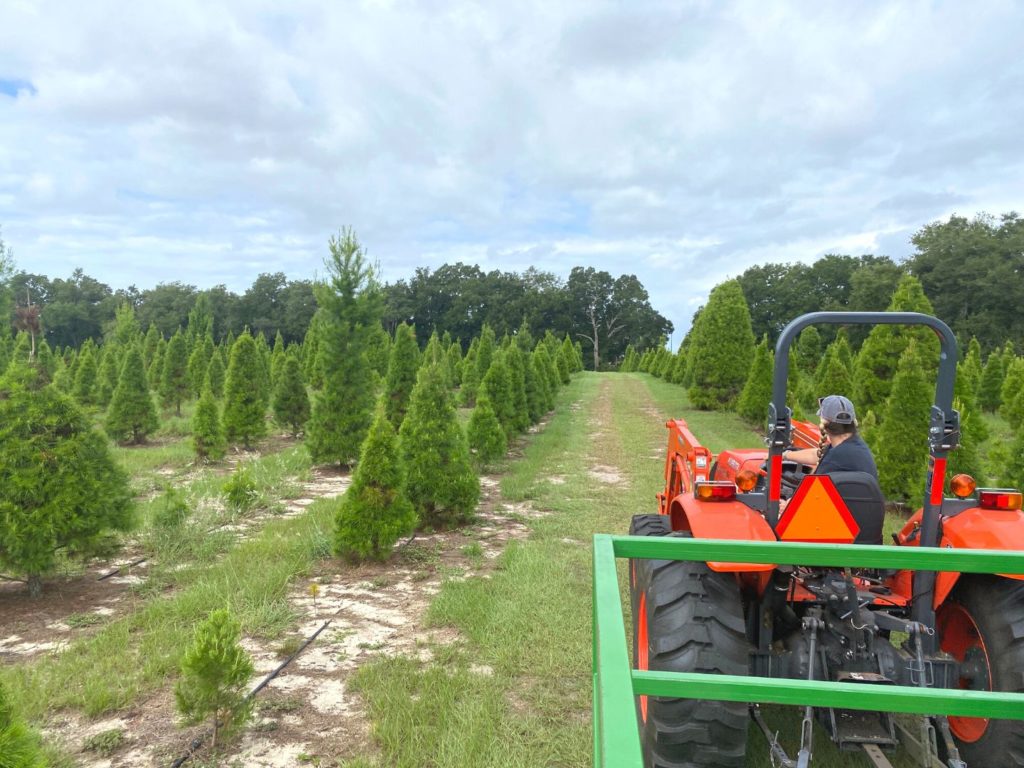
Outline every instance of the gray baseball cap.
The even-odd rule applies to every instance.
[[[847,398],[840,395],[830,395],[819,399],[819,408],[817,414],[823,419],[828,422],[843,424],[855,424],[856,418],[853,403]]]

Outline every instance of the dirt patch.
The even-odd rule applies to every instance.
[[[617,468],[601,465],[594,465],[588,471],[588,475],[603,483],[610,484],[619,484],[625,481]]]

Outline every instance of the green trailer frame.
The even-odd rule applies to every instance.
[[[894,686],[858,686],[836,682],[632,670],[627,647],[622,599],[616,568],[616,558],[682,560],[964,572],[988,574],[1024,575],[1024,552],[883,546],[784,543],[627,536],[596,534],[593,541],[593,724],[595,765],[619,768],[643,768],[634,696],[640,695],[828,707],[909,713],[1024,720],[1024,693],[1015,693]]]

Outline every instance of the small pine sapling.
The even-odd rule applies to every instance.
[[[247,722],[252,713],[251,702],[246,700],[243,691],[254,670],[252,660],[240,644],[240,625],[227,609],[220,609],[212,612],[206,620],[197,627],[192,644],[183,657],[181,665],[182,676],[175,687],[175,696],[178,710],[190,725],[212,717],[213,725],[212,747],[216,750],[218,734],[224,732],[229,734]]]
[[[45,768],[48,764],[44,757],[38,737],[16,717],[4,685],[0,682],[0,768]]]
[[[396,433],[382,405],[379,405],[356,467],[351,486],[340,502],[336,515],[335,552],[350,561],[372,560],[383,561],[389,556],[396,540],[413,532],[417,523],[416,513],[404,490],[405,479],[397,452],[398,442]]]
[[[274,394],[273,405],[274,418],[277,423],[290,429],[292,435],[297,436],[304,428],[310,416],[310,403],[302,373],[301,365],[296,354],[292,353],[287,355],[279,366],[277,387]]]
[[[469,444],[475,463],[480,470],[484,469],[506,453],[507,447],[507,437],[486,393],[480,392],[467,427],[467,436]]]
[[[192,425],[192,434],[193,448],[198,458],[205,460],[217,461],[224,457],[227,446],[219,410],[208,378],[193,416]]]

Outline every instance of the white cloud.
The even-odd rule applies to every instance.
[[[587,1],[480,5],[471,3],[157,2],[132,7],[102,0],[90,4],[7,2],[0,9],[0,80],[29,81],[36,89],[0,96],[0,221],[22,267],[58,276],[77,266],[114,285],[172,280],[245,288],[260,270],[307,277],[319,268],[329,233],[351,223],[390,279],[410,276],[414,267],[464,260],[491,269],[545,268],[566,275],[576,263],[639,275],[659,308],[682,329],[714,283],[767,259],[808,261],[827,251],[908,253],[907,237],[924,223],[952,212],[1020,210],[1024,146],[1024,62],[1018,54],[1024,11],[1014,3],[937,4],[919,1],[866,6],[843,3],[622,4]]]

